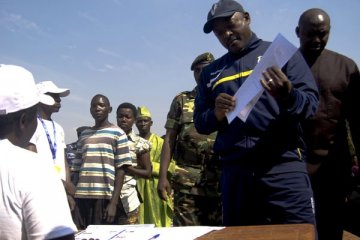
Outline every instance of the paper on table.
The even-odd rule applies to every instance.
[[[267,68],[274,65],[280,67],[280,68],[284,66],[297,50],[297,48],[292,44],[284,37],[279,33],[269,47],[262,57],[259,63],[255,67],[253,71],[250,75],[234,95],[236,98],[236,104],[235,109],[231,112],[227,113],[227,117],[229,124],[238,116],[244,123],[256,103],[261,96],[264,90],[260,83],[260,79],[262,78],[262,72]]]
[[[90,225],[84,230],[80,232],[75,235],[75,240],[87,240],[91,239],[98,240],[104,240],[117,239],[122,236],[123,236],[132,229],[154,229],[155,225],[153,224],[138,224],[136,225]]]
[[[224,228],[225,227],[221,227],[201,226],[188,226],[186,227],[177,227],[167,228],[162,228],[163,232],[160,233],[160,237],[159,240],[169,240],[167,239],[176,240],[192,240],[205,234],[215,230],[220,230]]]
[[[147,240],[152,239],[152,237],[156,235],[156,240],[192,240],[197,238],[209,232],[216,230],[220,230],[224,228],[224,227],[197,226],[188,226],[186,227],[178,227],[164,228],[166,227],[158,228],[150,228],[146,229],[142,228],[137,228],[129,229],[118,236],[113,240]]]
[[[223,229],[224,227],[197,226],[162,228],[157,228],[150,225],[93,225],[89,226],[86,230],[76,235],[75,240],[85,240],[93,239],[104,240],[145,240],[154,239],[154,236],[156,236],[156,240],[192,240],[205,234],[211,231]]]

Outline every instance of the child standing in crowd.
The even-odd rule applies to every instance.
[[[89,224],[118,224],[118,205],[125,172],[124,171],[131,163],[131,158],[128,145],[128,140],[125,133],[117,126],[109,122],[108,117],[112,110],[109,100],[106,96],[99,94],[93,97],[91,101],[90,112],[95,121],[95,125],[92,128],[84,130],[80,136],[78,143],[78,147],[81,151],[82,164],[80,170],[78,182],[75,195],[84,225],[82,228],[86,228]]]

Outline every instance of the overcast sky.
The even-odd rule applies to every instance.
[[[181,91],[192,90],[195,85],[190,66],[195,57],[203,52],[210,51],[218,58],[227,52],[220,44],[213,34],[204,34],[202,30],[209,10],[214,1],[202,0],[140,0],[136,1],[122,0],[0,0],[0,63],[21,65],[33,73],[36,81],[52,80],[60,87],[71,89],[71,94],[62,100],[62,108],[59,113],[53,115],[54,119],[64,127],[67,143],[76,140],[75,128],[84,125],[93,125],[93,120],[89,112],[91,98],[98,93],[108,96],[113,107],[113,112],[110,116],[111,122],[116,123],[115,112],[118,105],[123,102],[130,102],[137,106],[144,105],[148,107],[153,115],[154,125],[152,130],[160,135],[165,133],[164,125],[171,101]],[[328,48],[339,52],[353,59],[359,64],[360,57],[359,0],[270,0],[249,0],[240,2],[250,14],[252,19],[251,28],[260,38],[270,41],[280,32],[297,47],[299,43],[294,31],[300,14],[308,8],[319,7],[328,12],[332,21],[332,27]]]

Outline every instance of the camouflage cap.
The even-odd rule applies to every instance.
[[[138,109],[138,114],[137,118],[143,117],[147,117],[151,118],[151,114],[149,110],[144,106],[139,106]]]
[[[211,52],[207,52],[202,54],[198,56],[197,56],[191,65],[191,70],[193,71],[196,65],[202,63],[209,63],[213,62],[215,58],[214,57]]]

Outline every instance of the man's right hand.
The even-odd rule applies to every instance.
[[[169,182],[167,178],[165,177],[160,177],[159,180],[157,188],[158,195],[162,200],[166,201],[168,196],[170,196],[171,192],[171,187]]]
[[[221,93],[216,97],[215,102],[215,110],[214,108],[215,115],[218,121],[222,121],[226,116],[226,113],[231,112],[233,109],[234,111],[236,101],[235,97],[225,93]]]

